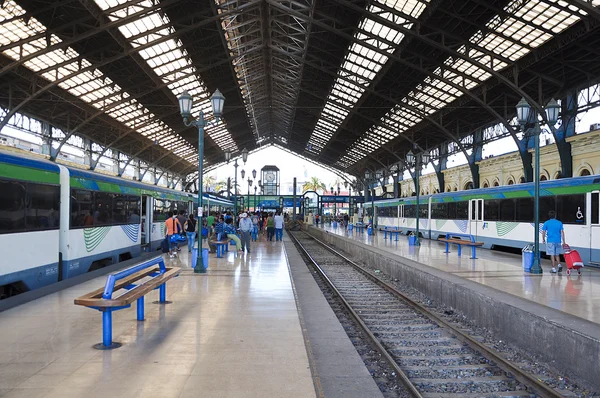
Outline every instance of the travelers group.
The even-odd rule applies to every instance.
[[[203,219],[202,236],[207,237],[209,252],[217,252],[214,243],[226,239],[234,242],[237,251],[251,253],[251,242],[255,242],[264,237],[266,241],[283,241],[283,230],[285,218],[281,211],[273,212],[239,212],[236,216],[230,212],[211,212]],[[175,258],[180,250],[178,241],[187,241],[188,252],[192,252],[200,226],[192,213],[188,214],[184,209],[177,212],[170,211],[164,225],[165,235],[165,241],[163,245],[163,251],[168,251],[170,258]]]

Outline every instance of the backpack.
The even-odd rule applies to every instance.
[[[195,232],[195,228],[196,222],[195,220],[187,220],[186,224],[186,232]]]

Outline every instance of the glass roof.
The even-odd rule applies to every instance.
[[[384,39],[398,45],[405,36],[399,31],[388,27],[367,17],[361,20],[358,31],[355,35],[356,42],[351,44],[338,73],[338,77],[335,82],[313,133],[307,144],[307,152],[313,155],[318,155],[334,134],[384,65],[388,61],[388,57],[382,52],[392,54],[395,48],[375,39],[378,38]],[[410,29],[413,25],[404,18],[386,11],[378,5],[382,4],[391,7],[417,19],[425,9],[429,0],[376,0],[368,7],[368,11],[396,24],[400,24]],[[377,52],[360,44],[361,40],[382,50],[381,52]]]
[[[424,115],[431,115],[465,93],[458,88],[469,90],[491,77],[491,73],[480,67],[478,63],[497,72],[509,65],[494,54],[500,55],[505,59],[516,61],[546,42],[578,21],[588,13],[563,0],[531,1],[513,0],[503,9],[510,15],[503,18],[495,15],[486,25],[486,32],[478,31],[469,40],[474,46],[468,49],[464,46],[458,49],[459,56],[448,57],[444,62],[444,66],[438,69],[421,83],[381,119],[382,125],[374,125],[363,135],[335,165],[346,169],[424,119]],[[464,58],[478,61],[470,62]],[[395,126],[393,130],[388,126]]]
[[[192,110],[192,115],[197,115],[201,110],[207,115],[211,114],[210,94],[202,81],[198,78],[198,73],[182,43],[176,39],[160,40],[176,32],[170,24],[169,18],[159,10],[157,10],[129,23],[119,26],[119,30],[129,41],[133,48],[153,43],[154,41],[162,40],[156,44],[141,50],[138,53],[154,71],[163,83],[167,84],[172,93],[177,97],[183,92],[187,90],[195,100]],[[210,138],[224,151],[238,152],[237,146],[226,128],[225,123],[221,123],[215,128],[207,128],[206,131]],[[114,21],[124,18],[131,14],[152,6],[153,2],[149,0],[144,0],[119,9],[110,13],[109,18]],[[105,11],[130,2],[127,0],[95,0],[96,4]]]

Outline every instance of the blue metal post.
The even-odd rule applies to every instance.
[[[416,231],[415,242],[414,246],[420,246],[419,233],[420,203],[419,205],[420,199],[420,186],[419,181],[420,177],[421,159],[421,154],[416,154],[415,159],[415,177],[416,199]]]
[[[140,321],[144,321],[144,296],[143,296],[137,299],[137,320]]]
[[[534,258],[530,273],[537,274],[542,274],[543,272],[540,263],[539,238],[539,207],[540,185],[540,159],[539,136],[541,131],[538,120],[536,120],[534,133],[535,155],[534,182]]]
[[[166,301],[166,283],[163,283],[159,288],[159,302],[161,303],[165,303]],[[201,257],[200,258],[201,260]]]
[[[103,347],[110,347],[112,344],[112,309],[107,308],[102,311],[103,315]]]

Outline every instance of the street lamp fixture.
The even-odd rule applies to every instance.
[[[541,129],[537,114],[533,121],[534,125],[533,131],[534,139],[534,153],[535,157],[534,178],[534,257],[532,266],[530,272],[534,274],[542,274],[543,272],[540,263],[539,238],[539,232],[540,216],[539,212],[540,184],[540,158],[539,137]],[[516,106],[517,114],[517,120],[524,130],[526,125],[530,118],[531,107],[523,97]],[[546,117],[549,127],[553,127],[558,121],[560,106],[556,100],[551,99],[545,108]]]
[[[241,171],[241,176],[243,180],[245,177],[245,171],[243,168]]]
[[[178,99],[181,117],[182,116],[185,127],[195,126],[198,130],[199,137],[198,146],[198,155],[199,159],[198,164],[198,222],[199,228],[197,261],[193,271],[196,273],[207,273],[203,265],[202,244],[202,236],[201,234],[203,222],[203,211],[202,207],[203,193],[202,187],[204,148],[204,128],[215,124],[220,121],[222,115],[225,98],[219,90],[217,89],[211,97],[212,109],[214,117],[214,121],[210,122],[205,119],[203,111],[200,110],[198,119],[190,121],[193,104],[193,98],[186,90],[181,94]]]
[[[227,163],[229,163],[230,159],[231,159],[232,153],[229,151],[225,151],[225,158]]]
[[[248,153],[249,153],[247,149],[248,148],[244,148],[242,151],[242,158],[244,165],[246,164],[248,157]]]
[[[252,170],[252,175],[253,179],[256,179],[256,175],[257,173],[255,169]]]

